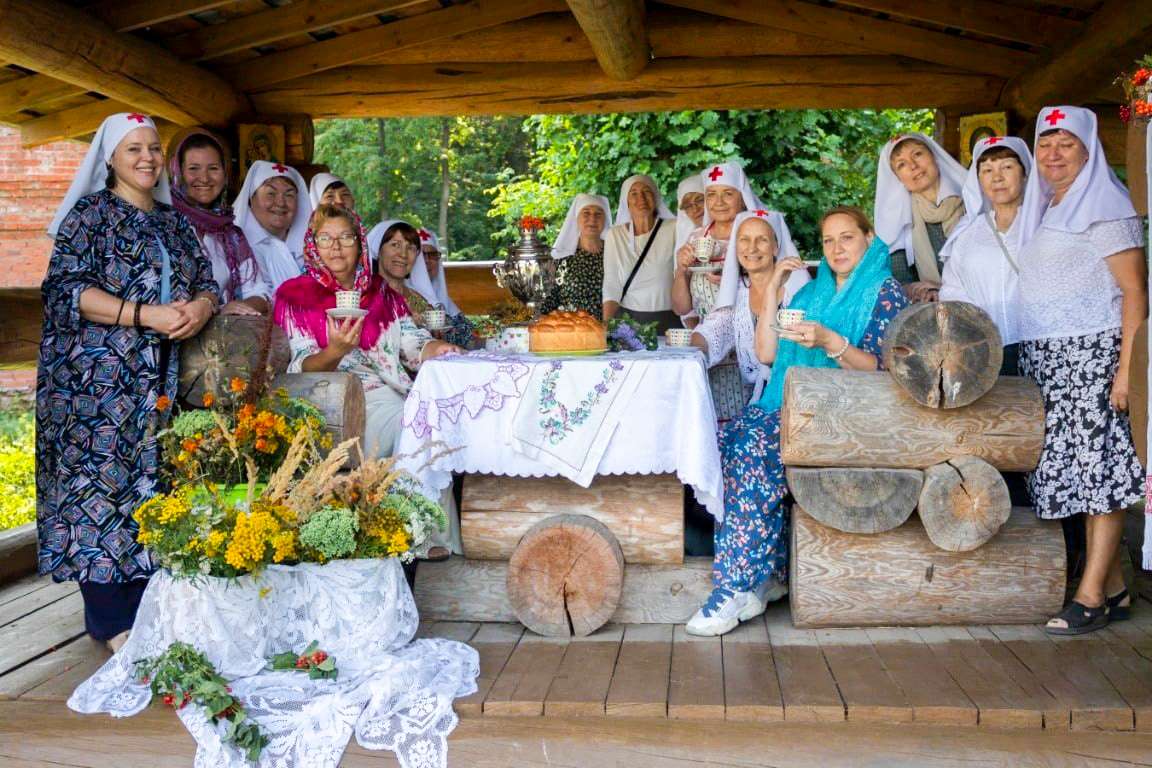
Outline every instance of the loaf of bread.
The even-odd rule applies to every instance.
[[[532,352],[569,352],[599,350],[606,349],[606,330],[604,325],[585,311],[580,310],[575,312],[557,311],[544,316],[529,326],[530,348]]]

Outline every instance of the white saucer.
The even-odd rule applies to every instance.
[[[362,318],[368,315],[368,310],[360,308],[331,308],[326,310],[328,316],[335,319],[356,318]]]
[[[704,265],[691,266],[687,268],[690,273],[713,273],[722,271],[724,265],[720,264],[713,265],[710,264]]]

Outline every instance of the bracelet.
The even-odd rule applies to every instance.
[[[115,325],[119,326],[121,322],[121,317],[123,309],[127,300],[126,297],[123,297],[119,306],[119,307],[115,322]]]
[[[218,308],[216,302],[212,300],[209,296],[205,295],[199,295],[193,300],[202,300],[208,302],[211,308],[213,314],[215,314]]]
[[[828,358],[838,361],[842,358],[850,346],[850,344],[847,338],[843,336],[844,340],[843,346],[836,354],[826,353]]]
[[[136,302],[134,311],[133,320],[133,327],[139,330],[143,328],[142,327],[140,317],[141,314],[142,302]]]

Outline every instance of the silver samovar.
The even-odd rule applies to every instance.
[[[504,262],[493,267],[493,272],[499,285],[508,290],[531,310],[533,319],[538,318],[538,306],[561,281],[557,274],[557,262],[552,258],[550,248],[539,239],[538,232],[544,225],[539,219],[525,217],[520,224],[520,238],[517,244],[510,249]]]

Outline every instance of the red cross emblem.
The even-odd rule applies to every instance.
[[[423,228],[418,231],[419,236],[422,241],[427,241],[431,239],[431,234]]]
[[[770,214],[767,210],[759,209],[754,211],[754,215],[758,217],[766,217]]]
[[[147,119],[145,115],[137,113],[131,113],[126,116],[126,120],[133,120],[140,124],[144,124]]]
[[[272,168],[277,172],[282,174],[286,174],[288,169],[287,167],[280,163],[275,163]]]
[[[724,175],[723,171],[716,165],[708,174],[711,181],[714,182],[720,177]]]
[[[1061,112],[1059,108],[1056,108],[1043,119],[1052,126],[1054,126],[1060,121],[1067,117],[1067,115]]]
[[[1001,142],[1004,140],[1002,137],[990,137],[984,141],[986,146],[991,146]]]

